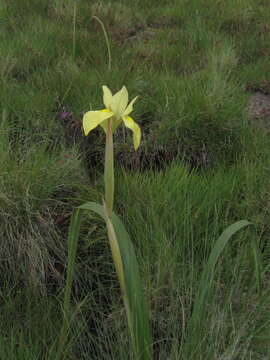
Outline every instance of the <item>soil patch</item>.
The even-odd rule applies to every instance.
[[[248,105],[248,111],[251,125],[257,127],[261,128],[267,131],[268,133],[270,130],[270,94],[261,92],[262,91],[255,91],[251,96]]]

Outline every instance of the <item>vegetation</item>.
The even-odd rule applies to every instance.
[[[270,93],[269,1],[259,0],[161,0],[157,3],[152,0],[86,1],[64,0],[0,0],[0,82],[0,281],[0,359],[56,359],[63,316],[63,301],[68,259],[68,229],[74,208],[87,201],[102,202],[103,191],[104,133],[100,128],[85,138],[82,131],[82,118],[87,110],[102,109],[101,86],[106,84],[115,92],[126,86],[132,98],[139,96],[132,114],[142,130],[142,142],[137,152],[133,150],[131,133],[121,126],[114,135],[115,157],[115,210],[125,224],[134,246],[149,308],[155,360],[226,360],[268,359],[270,355],[269,223],[270,207],[269,202],[270,148],[269,133],[266,128],[256,126],[256,118],[252,119],[247,107],[254,92]],[[85,212],[79,237],[71,299],[71,322],[63,359],[133,359],[126,317],[104,224],[98,216]],[[202,277],[218,238],[229,225],[243,219],[254,224],[236,233],[224,248],[211,269],[211,287],[208,276]],[[201,289],[208,289],[203,306],[199,307]],[[262,110],[261,116],[265,122],[269,121]],[[103,23],[108,39],[104,35]]]

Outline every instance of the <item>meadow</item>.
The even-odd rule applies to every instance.
[[[63,318],[63,301],[68,259],[68,231],[73,210],[85,201],[102,201],[105,136],[101,128],[85,137],[82,130],[82,118],[86,111],[102,109],[102,85],[107,85],[115,92],[126,86],[131,98],[138,96],[132,115],[142,130],[142,141],[137,151],[133,150],[131,132],[121,125],[114,135],[115,167],[115,209],[125,224],[134,246],[150,316],[150,325],[153,342],[153,360],[265,360],[270,358],[270,155],[270,4],[268,0],[121,0],[117,1],[61,0],[0,0],[0,316],[0,360],[55,360]],[[71,297],[72,314],[67,342],[61,360],[140,360],[133,355],[125,310],[104,224],[97,216],[85,212],[79,239]],[[211,287],[201,276],[218,238],[227,227],[240,220],[248,220],[251,225],[237,232],[225,246],[211,272]],[[203,306],[198,305],[201,288],[207,289]],[[265,98],[265,106],[253,101],[258,94]]]

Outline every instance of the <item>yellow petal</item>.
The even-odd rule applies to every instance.
[[[138,148],[141,140],[141,132],[140,128],[131,117],[127,116],[123,116],[122,118],[124,122],[125,126],[133,131],[133,140],[135,151]]]
[[[105,120],[113,116],[113,113],[108,110],[104,111],[90,111],[86,113],[83,117],[83,127],[85,135],[88,135],[90,131],[97,127],[97,126],[102,124]]]
[[[103,129],[106,134],[107,132],[108,126],[108,122],[110,118],[109,118],[105,120],[99,125],[103,128]],[[109,110],[107,109],[103,109],[99,111],[103,112],[107,112],[108,114],[108,112],[113,113]]]
[[[111,104],[110,108],[112,112],[114,112],[117,118],[122,116],[127,106],[128,102],[128,94],[127,90],[125,86],[123,86],[121,90],[115,94],[112,98]]]
[[[112,98],[113,97],[111,92],[109,88],[105,85],[102,86],[103,92],[103,102],[106,108],[109,109],[111,104]]]
[[[125,110],[123,114],[123,116],[129,115],[133,110],[133,105],[136,100],[137,100],[138,96],[136,96],[129,104]]]

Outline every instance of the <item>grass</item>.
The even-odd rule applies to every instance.
[[[85,110],[102,108],[101,85],[106,84],[115,92],[126,84],[131,98],[140,95],[134,110],[134,117],[141,127],[143,134],[142,144],[137,153],[132,151],[130,133],[120,128],[114,137],[117,169],[116,184],[116,208],[127,227],[135,248],[150,308],[155,359],[261,360],[269,358],[270,309],[269,304],[269,150],[269,135],[261,129],[251,128],[246,108],[250,95],[245,88],[269,90],[268,70],[270,65],[269,24],[270,7],[267,1],[159,1],[158,5],[151,0],[90,3],[85,0],[74,2],[30,0],[0,0],[0,76],[1,87],[0,98],[0,274],[1,282],[0,329],[0,359],[54,359],[61,325],[63,293],[67,259],[67,233],[72,209],[83,202],[101,200],[103,177],[104,136],[101,130],[84,139],[81,132],[81,119]],[[72,297],[72,322],[64,359],[132,359],[123,304],[102,221],[94,215],[85,215],[79,243]],[[215,267],[213,283],[202,317],[202,335],[198,336],[188,325],[193,313],[199,288],[200,277],[218,237],[227,226],[240,219],[246,219],[254,223],[254,230],[248,229],[238,233],[224,249]],[[260,293],[256,286],[252,242],[258,243],[262,261],[262,285]],[[111,53],[111,70],[108,69],[108,49],[102,28],[93,15],[102,21],[108,34]]]

